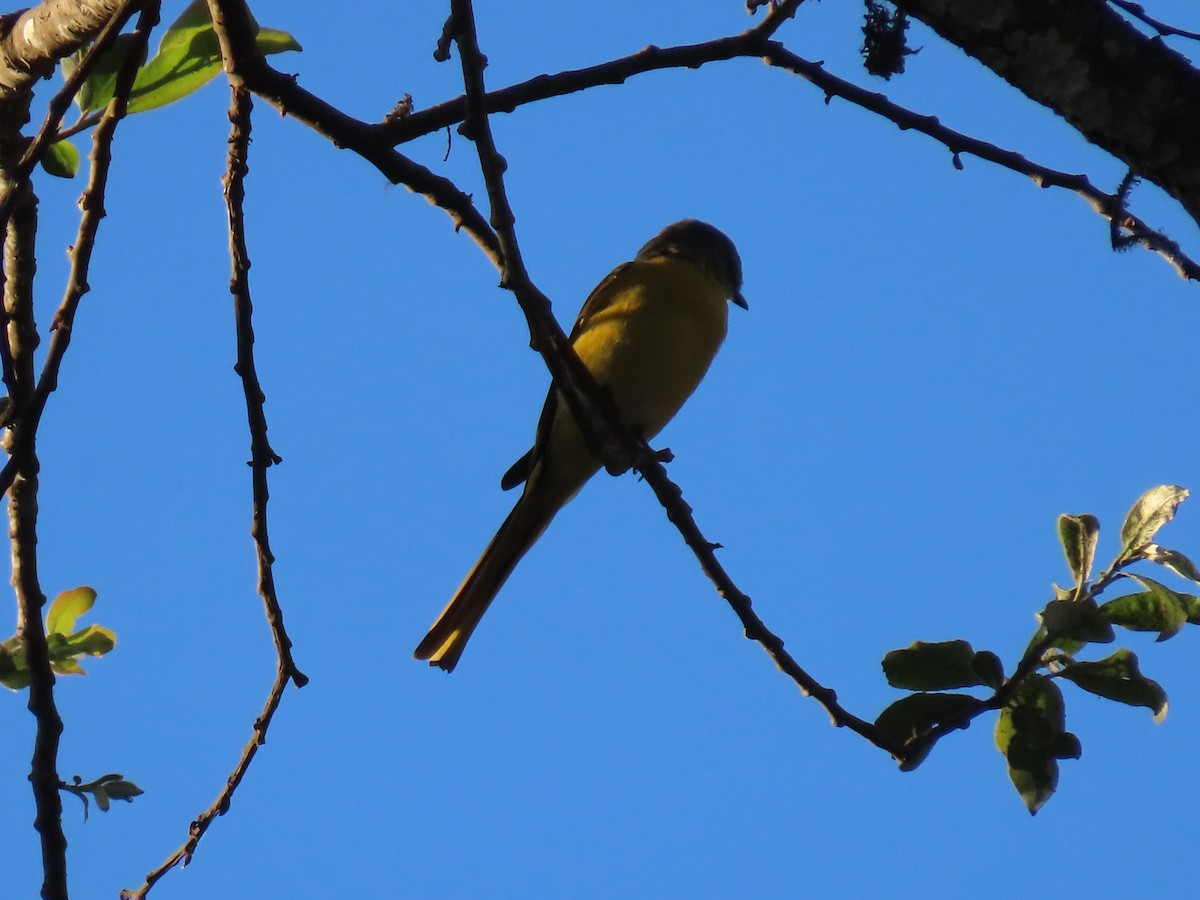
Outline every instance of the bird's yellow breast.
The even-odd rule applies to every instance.
[[[694,264],[667,257],[630,263],[605,291],[612,299],[584,322],[573,347],[600,384],[609,388],[628,425],[649,440],[669,421],[695,389],[709,367],[726,334],[728,302],[719,285]]]
[[[594,308],[580,324],[573,345],[580,358],[601,386],[608,387],[627,425],[648,441],[672,418],[703,378],[726,334],[728,302],[721,286],[693,263],[669,256],[630,262],[592,300]],[[546,453],[547,470],[542,474],[574,493],[598,467],[598,460],[589,453],[565,402],[560,398]]]

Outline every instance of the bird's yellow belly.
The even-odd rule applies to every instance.
[[[654,437],[677,412],[702,379],[725,336],[727,320],[727,300],[720,287],[689,263],[671,259],[634,262],[619,278],[626,283],[613,285],[619,299],[592,317],[573,343],[575,350],[599,384],[609,390],[627,425],[647,441]],[[549,459],[579,461],[568,471],[557,472],[554,480],[573,484],[573,493],[598,468],[599,461],[586,450],[581,433],[561,396],[550,442]]]

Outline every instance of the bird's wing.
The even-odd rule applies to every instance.
[[[501,490],[509,490],[527,481],[543,453],[558,407],[558,392],[552,384],[545,401],[539,420],[533,447],[510,467],[501,478]],[[613,295],[609,288],[632,266],[630,261],[616,267],[594,288],[585,301],[569,334],[569,340],[573,343],[586,326],[589,320],[611,303]]]

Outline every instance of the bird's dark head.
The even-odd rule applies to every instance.
[[[686,259],[698,265],[723,287],[729,300],[744,308],[749,306],[741,293],[742,269],[740,257],[732,240],[717,228],[705,222],[694,219],[684,219],[666,227],[642,247],[636,258],[641,260],[664,256]]]

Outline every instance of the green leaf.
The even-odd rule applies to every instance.
[[[1135,555],[1153,540],[1158,530],[1173,518],[1177,508],[1187,497],[1189,493],[1187,489],[1173,485],[1160,485],[1145,492],[1136,502],[1126,517],[1121,529],[1122,557],[1127,558]]]
[[[1184,578],[1196,582],[1200,582],[1200,571],[1190,559],[1179,551],[1163,548],[1156,544],[1150,544],[1145,547],[1144,553],[1147,559],[1165,566]]]
[[[52,671],[58,674],[69,675],[85,675],[86,672],[74,657],[65,656],[51,659],[51,667]]]
[[[117,37],[112,45],[96,63],[75,97],[76,104],[85,113],[103,109],[113,97],[118,74],[128,56],[137,46],[141,47],[141,63],[145,60],[145,47],[131,34],[122,34]],[[83,47],[67,60],[63,61],[63,76],[69,78],[85,55],[89,47]]]
[[[1100,607],[1100,612],[1108,621],[1134,631],[1158,632],[1157,641],[1163,641],[1177,634],[1188,621],[1188,612],[1180,595],[1158,582],[1144,576],[1131,576],[1148,589],[1143,592],[1122,596],[1109,601]]]
[[[115,648],[116,636],[111,630],[99,625],[91,625],[86,628],[69,636],[66,643],[67,649],[73,656],[87,655],[94,656],[102,656]]]
[[[1090,598],[1081,601],[1055,600],[1050,602],[1041,613],[1042,625],[1053,638],[1088,643],[1107,643],[1115,640],[1115,635],[1109,622],[1100,612],[1094,600]]]
[[[995,731],[996,746],[1007,760],[1009,776],[1031,814],[1035,814],[1055,792],[1057,786],[1059,754],[1069,754],[1077,749],[1078,740],[1073,745],[1064,728],[1065,714],[1061,692],[1049,679],[1036,675],[1030,677],[1013,698],[1000,712]]]
[[[1059,777],[1058,757],[1046,748],[1038,748],[1029,743],[1023,734],[1017,733],[1010,740],[1005,753],[1010,779],[1031,814],[1036,814],[1056,791]]]
[[[940,724],[960,721],[980,708],[983,703],[976,698],[963,694],[929,693],[914,693],[902,698],[888,706],[877,718],[875,724],[877,728],[897,744],[906,744],[921,737]],[[923,760],[923,756],[906,761],[903,767],[906,771],[916,768]]]
[[[1076,662],[1069,665],[1059,673],[1061,677],[1070,681],[1086,691],[1108,699],[1134,706],[1146,707],[1152,711],[1156,722],[1162,722],[1167,712],[1167,695],[1158,683],[1143,676],[1140,672],[1136,655],[1127,649],[1121,649],[1105,659],[1095,662]]]
[[[1004,673],[1003,664],[998,655],[990,651],[980,651],[975,654],[971,664],[972,668],[983,684],[993,689],[998,689],[1004,682]]]
[[[15,635],[0,643],[0,683],[11,690],[19,690],[28,686],[30,681],[24,649],[24,639],[19,635]]]
[[[1048,749],[1056,759],[1080,759],[1082,755],[1081,744],[1078,737],[1074,733],[1063,731],[1058,738]]]
[[[78,618],[93,608],[96,597],[96,591],[86,585],[60,593],[51,604],[46,615],[46,633],[47,648],[52,670],[60,674],[87,674],[78,661],[80,655],[101,656],[115,648],[116,636],[111,630],[99,625],[92,625],[74,632]],[[28,676],[26,672],[22,677],[23,682],[20,686],[28,685]],[[0,674],[0,682],[13,686],[7,681]]]
[[[1179,593],[1177,597],[1184,609],[1189,624],[1200,624],[1200,598],[1194,595]]]
[[[1070,601],[1076,599],[1076,591],[1073,589],[1065,589],[1055,583],[1052,585],[1055,600]]]
[[[105,789],[109,797],[115,800],[124,800],[128,802],[132,802],[133,798],[144,793],[135,783],[121,779],[117,781],[106,783]]]
[[[1069,656],[1073,656],[1087,646],[1088,642],[1062,636],[1055,638],[1051,646],[1051,650],[1056,650],[1060,653]],[[1108,641],[1100,641],[1097,643],[1104,643]],[[1115,632],[1112,639],[1115,640]]]
[[[74,177],[78,170],[80,158],[77,148],[67,140],[60,140],[50,145],[40,162],[41,167],[51,176],[69,179]]]
[[[972,666],[976,654],[970,644],[962,640],[935,643],[918,641],[906,648],[891,651],[885,655],[882,664],[888,683],[894,687],[917,691],[939,690],[985,684]]]
[[[130,97],[128,112],[141,112],[174,102],[197,90],[218,74],[222,67],[219,45],[204,0],[194,0],[164,34],[157,53],[139,72]],[[302,50],[300,45],[289,33],[271,29],[259,29],[256,35],[255,44],[262,53],[269,55],[291,50]]]
[[[1063,515],[1058,518],[1059,535],[1069,568],[1077,586],[1083,584],[1089,577],[1094,561],[1100,526],[1099,519],[1090,514],[1072,515]]]
[[[60,593],[51,604],[46,615],[46,630],[48,634],[57,634],[68,635],[73,631],[77,618],[92,609],[97,595],[95,590],[87,586],[82,586]]]

